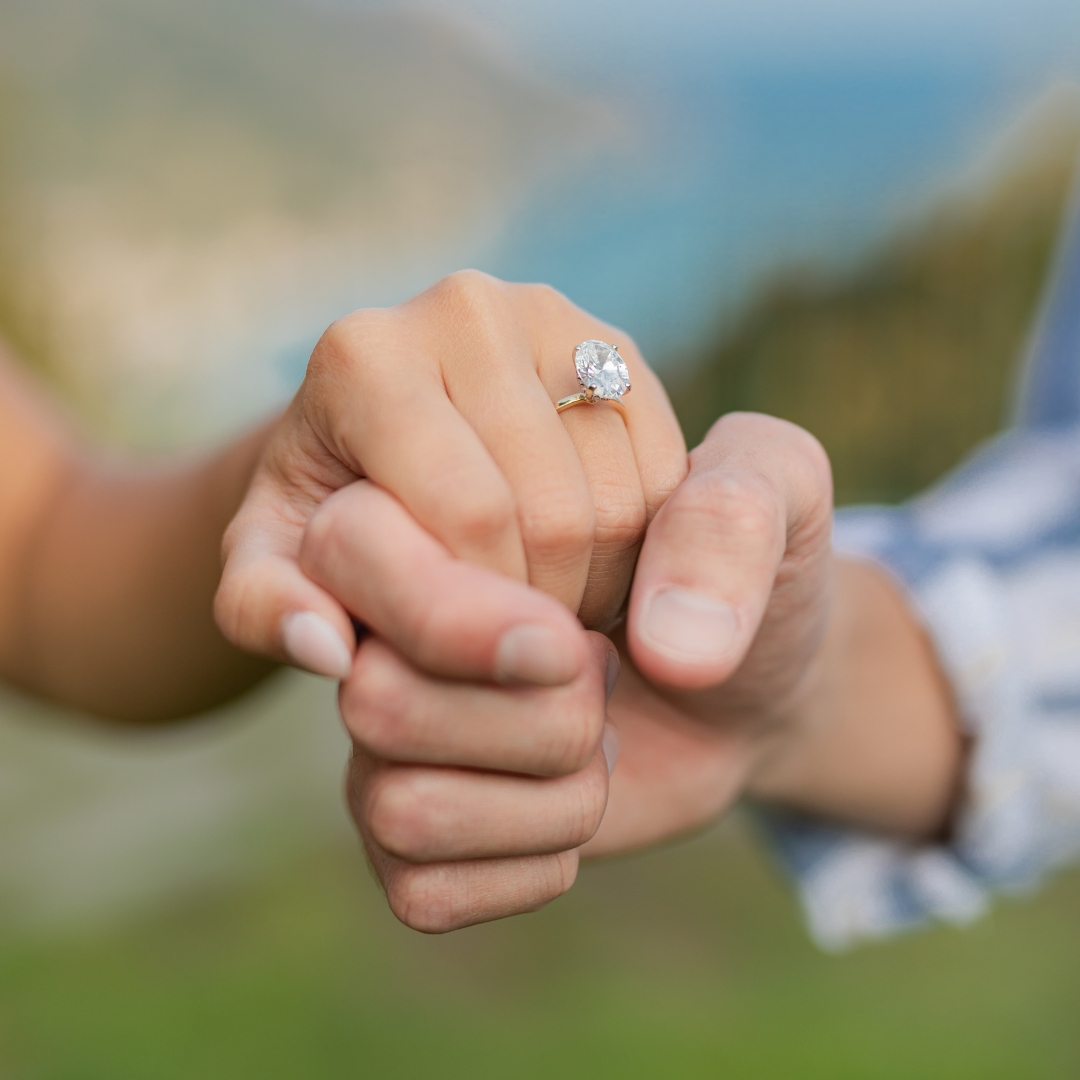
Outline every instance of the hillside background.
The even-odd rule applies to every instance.
[[[838,503],[898,501],[921,490],[1006,423],[1045,273],[1052,256],[1078,149],[1076,116],[1068,111],[1025,147],[1028,157],[1011,161],[975,188],[941,199],[907,229],[880,242],[852,268],[832,273],[803,264],[777,274],[736,318],[690,359],[688,374],[671,376],[670,389],[690,445],[696,445],[717,415],[747,408],[777,415],[806,427],[821,439],[833,463]]]
[[[0,329],[102,442],[148,450],[207,443],[288,396],[319,327],[349,305],[387,302],[466,261],[514,277],[549,279],[636,334],[665,378],[692,443],[722,411],[749,408],[786,416],[819,435],[834,461],[839,502],[901,500],[931,482],[1003,424],[1074,169],[1080,124],[1071,33],[1076,6],[1038,0],[1022,34],[995,9],[974,29],[964,2],[883,4],[887,33],[843,4],[733,4],[730,25],[715,6],[624,0],[614,66],[603,3],[461,4],[457,21],[390,4],[180,3],[175,0],[8,0],[0,9]],[[339,787],[347,746],[336,721],[332,687],[287,673],[233,707],[168,731],[131,734],[8,695],[0,697],[0,1075],[6,1080],[544,1077],[1009,1080],[1075,1077],[1080,1056],[1080,872],[1066,873],[1034,897],[1003,900],[974,928],[934,930],[836,957],[808,943],[790,888],[738,814],[699,836],[636,857],[584,868],[573,891],[541,913],[434,939],[403,929],[388,913],[344,815]],[[755,23],[784,9],[794,26],[780,47]]]

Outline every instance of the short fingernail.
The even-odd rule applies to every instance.
[[[349,673],[352,663],[352,653],[338,632],[327,620],[313,612],[296,612],[283,617],[281,631],[284,649],[293,663],[314,673],[343,680]]]
[[[686,662],[721,659],[731,651],[736,638],[737,624],[735,613],[731,606],[706,595],[678,587],[670,587],[655,594],[648,606],[643,622],[643,634],[653,646],[673,659]]]
[[[609,651],[608,655],[606,669],[606,695],[609,700],[615,687],[621,668],[620,660],[617,654]]]
[[[606,722],[602,737],[602,748],[606,763],[609,776],[613,773],[619,756],[620,740],[617,730],[612,724]]]
[[[501,683],[526,683],[542,685],[562,685],[572,680],[578,671],[578,659],[571,643],[550,627],[540,624],[522,624],[505,631],[498,643],[495,661],[495,678]]]

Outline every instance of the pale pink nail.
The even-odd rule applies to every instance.
[[[285,616],[281,624],[281,635],[283,646],[291,661],[296,665],[316,674],[343,680],[349,673],[352,663],[352,653],[339,633],[327,620],[313,612],[296,612]]]
[[[572,643],[564,635],[543,624],[520,624],[504,632],[497,645],[494,674],[497,681],[510,684],[519,683],[546,685],[562,685],[572,680],[579,670],[579,661]]]
[[[655,594],[648,605],[642,621],[642,636],[659,651],[680,662],[695,663],[720,660],[728,656],[735,645],[738,621],[731,606],[704,594],[678,587],[669,587]]]
[[[621,663],[618,654],[613,652],[609,652],[606,667],[606,697],[610,700],[616,684],[621,670]]]
[[[620,747],[620,739],[616,728],[609,723],[605,723],[602,739],[602,748],[606,763],[609,776],[613,773],[618,759]]]

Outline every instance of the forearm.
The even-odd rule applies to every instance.
[[[959,789],[964,749],[950,694],[928,639],[896,587],[882,571],[866,563],[840,559],[837,566],[836,595],[827,642],[783,728],[757,749],[757,762],[747,791],[757,797],[862,828],[921,838],[940,834],[946,826]]]
[[[79,461],[74,453],[61,454],[49,474],[50,493],[36,513],[15,558],[14,587],[8,604],[2,674],[9,680],[41,696],[114,718],[151,721],[190,714],[237,695],[266,674],[270,666],[235,649],[219,634],[212,617],[212,600],[220,574],[220,538],[243,496],[267,433],[260,429],[201,462],[143,467],[120,467]]]

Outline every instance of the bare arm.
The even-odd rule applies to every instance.
[[[771,746],[763,746],[749,786],[752,794],[858,827],[917,838],[930,838],[943,832],[957,797],[964,748],[950,692],[926,634],[887,574],[869,563],[839,558],[831,623],[819,663],[785,733]]]
[[[213,623],[212,600],[220,575],[220,543],[224,528],[239,506],[268,431],[258,429],[206,459],[147,466],[108,464],[81,445],[43,393],[0,351],[0,605],[0,677],[38,695],[107,716],[129,720],[158,720],[189,714],[233,697],[265,675],[271,667],[229,646]]]

